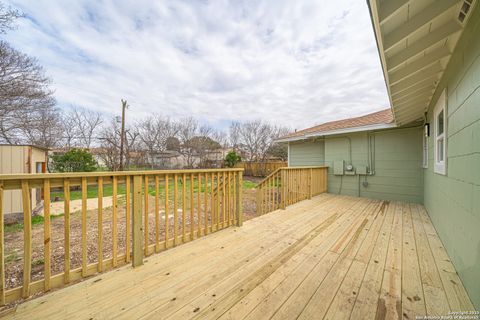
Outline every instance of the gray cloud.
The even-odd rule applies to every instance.
[[[193,116],[217,126],[223,126],[230,120],[242,121],[260,118],[279,124],[300,128],[327,121],[375,111],[389,106],[367,7],[364,1],[208,1],[76,1],[18,0],[9,3],[27,13],[27,18],[20,21],[18,29],[9,33],[7,38],[15,47],[39,59],[52,79],[59,105],[77,104],[109,114],[118,113],[121,98],[128,99],[133,117],[142,117],[154,111],[173,117]]]

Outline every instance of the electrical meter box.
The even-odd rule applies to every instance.
[[[335,162],[334,160],[334,165],[333,169],[334,171],[334,175],[343,175],[344,173],[344,160],[336,160]]]
[[[358,175],[367,175],[368,167],[366,166],[357,166],[356,169]]]
[[[345,175],[355,175],[355,168],[350,169],[352,170],[347,170],[345,171]]]

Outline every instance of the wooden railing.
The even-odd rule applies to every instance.
[[[209,169],[200,170],[108,172],[55,174],[0,175],[0,306],[4,304],[64,285],[88,276],[129,263],[135,266],[142,265],[144,257],[230,226],[242,224],[242,169]],[[13,192],[21,193],[23,207],[23,224],[17,224],[15,236],[7,236],[4,226],[4,199]],[[43,206],[44,216],[43,223],[38,224],[38,219],[33,220],[32,215],[31,193],[40,191],[45,202]],[[51,211],[52,196],[63,193],[63,214],[55,219]],[[81,204],[79,213],[73,212],[74,201]],[[15,278],[22,280],[15,285],[10,280]],[[95,208],[91,209],[91,200],[97,203]],[[15,253],[14,260],[9,256],[11,252]],[[111,206],[104,204],[108,200]]]
[[[244,169],[244,175],[249,176],[261,177],[265,177],[282,167],[286,167],[288,163],[280,161],[274,161],[276,162],[270,161],[272,162],[241,162],[236,165],[236,167]]]
[[[257,214],[261,215],[281,208],[284,209],[288,206],[298,202],[302,200],[309,199],[313,196],[326,192],[327,188],[327,167],[283,167],[276,170],[268,176],[257,185]]]

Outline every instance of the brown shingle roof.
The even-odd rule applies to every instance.
[[[358,117],[328,122],[309,128],[297,131],[289,134],[278,139],[285,139],[299,137],[309,134],[320,134],[327,133],[331,131],[343,129],[360,127],[378,124],[388,124],[393,123],[393,117],[391,109],[386,109],[377,112]]]

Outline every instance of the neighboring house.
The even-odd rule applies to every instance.
[[[166,151],[160,151],[152,153],[149,153],[149,161],[154,168],[167,169],[182,168],[184,164],[183,158],[181,154],[177,151],[172,151],[168,150]]]
[[[0,145],[0,174],[17,174],[40,173],[45,173],[46,171],[47,157],[48,149],[30,145]],[[21,213],[23,212],[22,195],[20,190],[13,190],[15,191],[6,190],[4,193],[4,205],[3,209],[5,214]],[[32,209],[41,203],[42,198],[41,189],[32,189],[31,194]]]
[[[90,152],[97,163],[98,166],[102,168],[106,167],[106,163],[103,157],[101,156],[106,152],[105,148],[99,147],[93,147],[89,149]]]
[[[149,155],[150,160],[155,168],[166,169],[177,169],[187,167],[188,162],[186,156],[177,151],[168,151],[158,152]],[[191,161],[194,167],[204,166],[209,167],[220,167],[223,165],[223,161],[226,155],[231,149],[226,148],[217,149],[206,151],[205,155],[203,159],[197,154],[191,155]]]
[[[293,133],[277,140],[289,144],[289,166],[329,165],[328,192],[391,200],[400,200],[423,203],[427,210],[474,304],[480,309],[480,91],[480,6],[474,1],[392,1],[378,6],[378,1],[368,0],[370,10],[391,105],[390,109],[355,118],[331,122]]]

